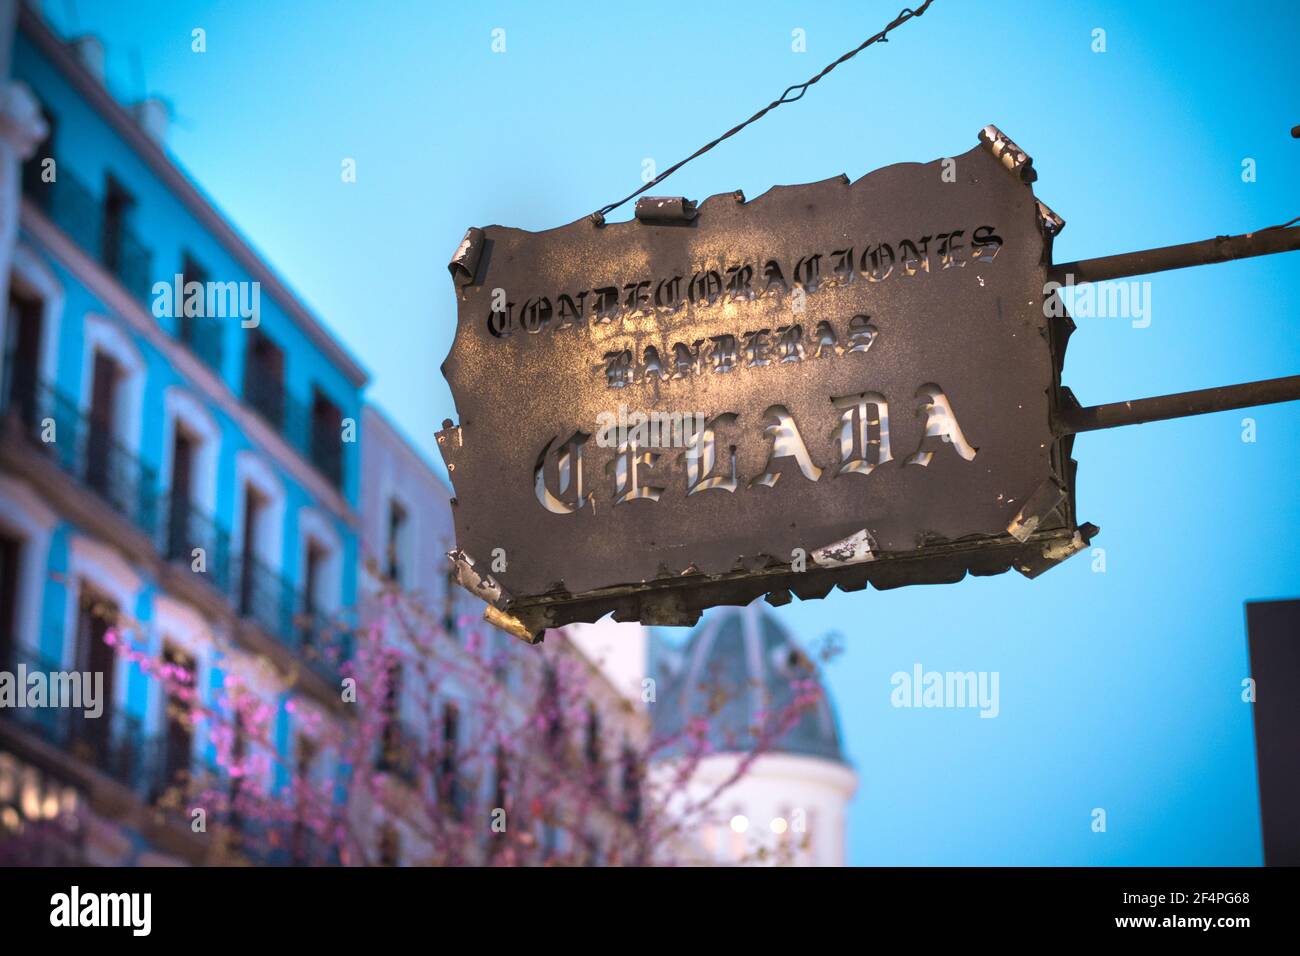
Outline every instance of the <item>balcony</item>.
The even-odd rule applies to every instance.
[[[300,402],[274,381],[252,374],[245,379],[244,400],[297,451],[305,458],[338,490],[343,486],[343,445],[340,427],[334,423],[317,419],[308,406]]]
[[[154,763],[150,758],[151,751],[140,720],[132,715],[106,709],[100,718],[88,718],[82,709],[51,707],[5,709],[0,715],[23,727],[29,732],[78,761],[93,767],[143,799],[150,799]],[[12,667],[23,664],[28,672],[56,673],[65,669],[61,665],[24,649],[14,649],[10,654]]]
[[[213,587],[223,595],[230,594],[231,545],[229,533],[211,517],[182,496],[165,493],[160,499],[159,552],[165,559],[192,567],[198,550],[202,551],[204,571]]]
[[[90,256],[106,268],[136,300],[147,306],[151,297],[152,255],[129,227],[118,227],[111,235],[106,231],[103,204],[60,160],[56,163],[57,177],[53,182],[42,182],[40,162],[43,157],[36,156],[25,166],[23,176],[23,194]]]
[[[75,401],[39,380],[33,369],[20,366],[10,356],[6,360],[0,413],[16,417],[30,443],[112,509],[148,535],[153,535],[156,523],[156,472],[113,436],[110,428],[82,412]]]
[[[351,641],[346,633],[331,633],[333,629],[323,612],[312,609],[305,596],[290,583],[253,555],[236,555],[232,562],[232,598],[238,613],[257,622],[264,631],[270,634],[327,680],[333,682],[338,679],[340,665],[351,657]]]
[[[215,519],[185,500],[157,494],[157,473],[78,409],[76,402],[39,381],[32,370],[6,360],[0,386],[0,418],[9,419],[27,440],[24,444],[74,479],[91,496],[131,523],[143,534],[142,546],[190,571],[196,547],[204,550],[204,579],[235,614],[254,620],[265,633],[299,657],[326,680],[337,681],[340,664],[350,658],[351,646],[347,634],[331,635],[331,625],[291,583],[253,557],[232,554],[230,534]]]
[[[151,310],[152,296],[152,254],[128,226],[120,224],[107,229],[103,203],[60,161],[57,165],[57,180],[48,183],[41,180],[40,156],[28,162],[23,171],[23,194],[74,242],[112,274],[135,299]],[[332,423],[323,424],[314,420],[310,408],[286,393],[280,385],[256,375],[246,381],[244,399],[297,451],[337,489],[343,488],[343,449],[339,432]],[[220,377],[224,355],[223,330],[219,321],[210,317],[190,317],[176,316],[178,340]]]
[[[178,786],[187,798],[200,794],[208,786],[223,786],[228,780],[222,772],[197,758],[192,745],[168,748],[167,735],[146,736],[140,717],[124,712],[107,711],[98,719],[87,718],[82,710],[57,707],[0,709],[0,723],[7,721],[60,752],[72,765],[94,769],[150,808],[149,819],[157,826],[167,826],[190,834],[186,799],[179,802],[168,793]],[[254,861],[272,862],[258,856],[262,849],[255,838],[267,836],[255,826],[240,822],[235,815],[221,813],[217,819],[236,828],[236,849]],[[52,673],[65,669],[57,663],[27,651],[13,651],[0,665],[13,669],[21,662],[30,671]],[[105,805],[113,816],[124,812],[119,795],[109,794]],[[187,855],[202,852],[191,845],[188,854],[174,837],[166,841],[172,851]],[[42,838],[37,848],[42,853],[59,834],[51,832],[49,840]],[[313,862],[328,862],[328,857],[313,845]],[[196,855],[190,862],[200,862]]]

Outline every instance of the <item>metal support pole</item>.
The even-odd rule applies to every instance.
[[[1050,278],[1062,284],[1076,284],[1113,279],[1296,250],[1300,249],[1300,228],[1273,227],[1238,236],[1221,236],[1202,241],[1052,265],[1049,271]]]
[[[1062,435],[1189,416],[1239,408],[1300,400],[1300,375],[1095,406],[1062,409],[1057,416],[1057,429]]]

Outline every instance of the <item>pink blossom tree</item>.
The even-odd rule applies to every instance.
[[[656,733],[648,710],[656,705],[621,696],[561,630],[549,631],[544,644],[529,647],[468,615],[455,620],[430,612],[419,599],[387,584],[359,610],[360,621],[334,626],[316,647],[338,661],[340,703],[334,708],[313,705],[307,695],[291,695],[284,705],[299,733],[291,754],[275,738],[279,703],[240,671],[222,671],[216,685],[202,693],[190,669],[144,651],[140,625],[119,618],[104,639],[147,676],[160,682],[170,721],[204,741],[210,758],[150,790],[157,817],[208,835],[203,860],[212,863],[263,862],[362,865],[394,862],[400,844],[402,863],[435,865],[659,865],[697,862],[692,834],[700,826],[717,822],[718,800],[801,719],[822,693],[812,661],[792,680],[789,701],[757,717],[730,776],[703,792],[689,786],[701,761],[713,753],[709,730],[734,688],[703,688],[707,705],[671,733]],[[0,847],[0,858],[32,856],[32,839]]]

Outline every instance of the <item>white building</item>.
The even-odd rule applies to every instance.
[[[773,863],[792,865],[843,866],[846,861],[846,818],[848,804],[857,787],[857,776],[844,757],[832,702],[823,686],[819,699],[789,730],[767,745],[735,784],[726,789],[713,805],[710,817],[691,826],[691,846],[682,851],[687,857],[720,864]],[[653,666],[658,700],[651,710],[656,735],[675,734],[690,718],[709,715],[708,740],[712,751],[696,769],[686,796],[697,799],[730,779],[756,742],[751,729],[791,705],[795,682],[820,681],[815,666],[760,600],[742,608],[719,608],[709,613],[681,649],[654,642]]]

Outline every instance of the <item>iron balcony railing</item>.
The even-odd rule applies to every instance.
[[[12,720],[49,744],[110,777],[144,799],[152,799],[156,777],[156,762],[151,758],[154,750],[144,732],[141,720],[134,715],[113,709],[106,700],[100,717],[87,716],[85,709],[63,706],[8,708],[0,710],[0,719]],[[24,648],[13,648],[8,656],[14,670],[20,662],[29,674],[38,672],[52,674],[67,670],[59,664]]]
[[[166,494],[161,498],[158,549],[165,558],[191,570],[201,569],[204,579],[225,597],[236,613],[255,622],[263,630],[329,680],[337,679],[340,664],[351,657],[350,637],[332,626],[325,614],[312,609],[301,591],[254,555],[236,553],[232,548],[230,534],[217,521],[183,497]],[[202,549],[202,564],[198,564],[197,549]]]
[[[78,409],[75,402],[38,381],[31,370],[6,361],[0,411],[16,416],[33,447],[45,453],[65,472],[155,540],[159,553],[169,560],[194,568],[195,548],[203,549],[202,569],[209,583],[242,615],[251,618],[279,642],[302,657],[307,664],[332,681],[338,674],[338,665],[351,655],[345,636],[331,635],[325,616],[312,610],[303,595],[288,581],[253,557],[232,556],[230,533],[187,500],[156,493],[156,472]]]
[[[24,167],[23,184],[24,194],[81,248],[107,268],[138,301],[148,304],[150,298],[152,255],[127,225],[119,224],[111,234],[105,229],[104,205],[61,161],[54,166],[55,180],[43,182],[41,164],[42,157],[36,156]]]
[[[197,507],[187,497],[168,493],[161,495],[158,549],[164,558],[195,569],[201,568],[211,585],[224,595],[231,594],[231,536],[213,517]]]
[[[194,571],[201,569],[204,579],[223,596],[240,616],[253,620],[259,627],[329,680],[337,679],[340,664],[350,657],[351,647],[347,633],[336,633],[326,615],[312,609],[303,592],[255,556],[234,552],[230,534],[216,520],[183,497],[166,494],[161,497],[158,549],[165,558]],[[202,549],[202,564],[197,563]]]
[[[309,407],[296,399],[273,380],[251,373],[245,377],[244,398],[291,446],[301,454],[336,488],[341,488],[343,483],[343,445],[341,433],[334,424],[316,420]]]
[[[17,418],[32,445],[41,450],[62,470],[75,478],[113,509],[146,533],[152,535],[156,524],[156,472],[115,437],[109,424],[98,421],[81,410],[76,402],[40,380],[33,368],[17,363],[11,355],[6,358],[3,384],[0,388],[0,412]]]
[[[109,428],[96,422],[79,409],[76,402],[40,381],[32,368],[20,365],[10,358],[5,361],[0,384],[0,415],[16,417],[33,448],[47,455],[62,470],[153,539],[158,552],[168,560],[194,568],[195,548],[203,548],[203,574],[241,616],[247,617],[327,679],[336,680],[340,664],[350,658],[351,648],[347,633],[334,634],[329,622],[289,581],[254,557],[232,553],[230,533],[214,519],[186,499],[157,493],[157,473],[113,437]]]
[[[351,657],[352,647],[350,637],[345,630],[333,626],[326,614],[312,607],[303,593],[254,555],[238,554],[231,559],[231,599],[238,613],[251,619],[328,680],[336,680],[341,665]]]
[[[294,591],[291,584],[251,554],[239,554],[234,557],[232,578],[234,603],[238,613],[255,621],[265,630],[297,650],[296,634],[293,627]]]
[[[62,749],[70,738],[71,711],[65,708],[51,707],[15,707],[0,709],[0,720],[11,720],[47,742]],[[63,669],[58,663],[25,648],[11,646],[4,649],[3,658],[0,662],[0,669],[16,674],[20,664],[24,666],[27,672],[55,673]]]

